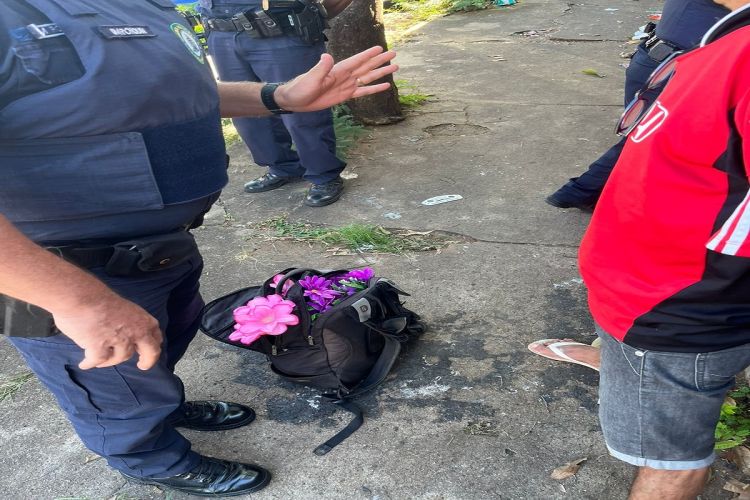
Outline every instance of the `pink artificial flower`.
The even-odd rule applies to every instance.
[[[274,288],[276,288],[285,275],[282,274],[278,274],[273,277],[271,284]],[[290,288],[295,284],[292,280],[287,280],[284,285],[281,293],[285,296]]]
[[[265,297],[255,297],[244,306],[239,307],[232,312],[236,322],[235,331],[230,334],[229,339],[247,345],[255,341],[263,335],[279,335],[285,333],[288,327],[299,324],[299,318],[292,313],[295,306],[294,302],[284,299],[279,295],[275,294]]]

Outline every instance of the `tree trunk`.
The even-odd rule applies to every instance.
[[[351,4],[330,22],[328,50],[337,62],[361,51],[376,45],[387,48],[383,21],[383,5],[382,0],[354,0]],[[402,110],[398,98],[398,92],[394,84],[392,74],[375,83],[388,82],[392,85],[389,90],[375,95],[351,100],[346,102],[356,121],[369,125],[381,125],[394,123],[403,120]]]

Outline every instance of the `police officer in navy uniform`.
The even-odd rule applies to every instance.
[[[394,55],[376,47],[337,64],[326,54],[311,71],[281,86],[256,83],[216,84],[199,42],[169,0],[4,0],[0,5],[0,209],[0,324],[42,382],[51,390],[85,445],[129,479],[169,487],[199,495],[235,495],[259,490],[267,484],[271,474],[257,466],[197,455],[176,427],[210,431],[236,428],[254,420],[254,412],[244,405],[215,401],[186,403],[182,383],[173,371],[195,334],[202,302],[197,288],[203,262],[188,229],[198,225],[226,182],[226,158],[219,116],[269,115],[272,111],[307,111],[324,109],[347,99],[384,90],[388,85],[367,85],[397,68],[385,65]]]
[[[326,18],[343,10],[352,0],[328,0],[325,7],[315,0],[200,0],[200,10],[207,33],[209,52],[221,81],[287,81],[313,67],[325,50],[325,38],[323,34]],[[307,206],[317,207],[327,205],[339,200],[345,186],[340,176],[346,164],[336,156],[336,143],[331,109],[326,109],[310,113],[282,114],[259,118],[237,118],[233,120],[238,133],[250,150],[256,163],[268,167],[268,172],[246,184],[244,190],[250,193],[269,191],[280,187],[291,180],[302,177],[311,183],[304,201]]]
[[[696,46],[708,29],[729,12],[726,8],[716,4],[711,0],[665,0],[661,19],[645,41],[639,45],[626,71],[625,90],[625,106],[630,102],[659,64],[675,51],[687,50]],[[592,163],[587,170],[578,177],[573,178],[555,192],[546,198],[546,203],[559,208],[576,208],[587,210],[593,209],[606,182],[620,155],[625,143],[625,137]],[[643,96],[652,99],[657,99],[658,90]]]

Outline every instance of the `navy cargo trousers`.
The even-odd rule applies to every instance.
[[[117,278],[108,276],[99,268],[90,271],[123,297],[141,306],[159,321],[164,337],[161,356],[158,364],[146,372],[136,368],[136,358],[112,367],[80,370],[77,365],[83,358],[83,351],[64,335],[42,338],[10,338],[40,380],[54,395],[84,444],[91,450],[107,459],[110,467],[138,477],[168,477],[186,472],[198,465],[199,456],[191,450],[190,442],[169,424],[170,419],[177,418],[184,399],[183,383],[174,373],[175,365],[184,354],[197,331],[203,302],[198,289],[198,282],[202,269],[202,260],[197,251],[194,257],[174,268],[136,277]]]
[[[347,165],[336,156],[336,142],[331,109],[321,111],[255,118],[233,118],[237,131],[250,150],[256,163],[269,168],[270,173],[282,177],[302,177],[315,185],[335,180]],[[323,43],[310,46],[296,36],[283,36],[267,38],[252,38],[246,33],[211,31],[208,38],[209,51],[220,80],[224,82],[249,81],[286,82],[307,71],[316,65],[325,50]]]

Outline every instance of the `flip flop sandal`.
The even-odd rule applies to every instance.
[[[572,345],[590,347],[590,345],[578,342],[555,339],[544,339],[532,343],[528,345],[528,349],[535,354],[550,359],[558,361],[568,362],[580,365],[599,371],[599,369],[587,363],[575,359],[565,354],[561,348]],[[540,346],[547,348],[552,354],[534,351],[534,348]]]

